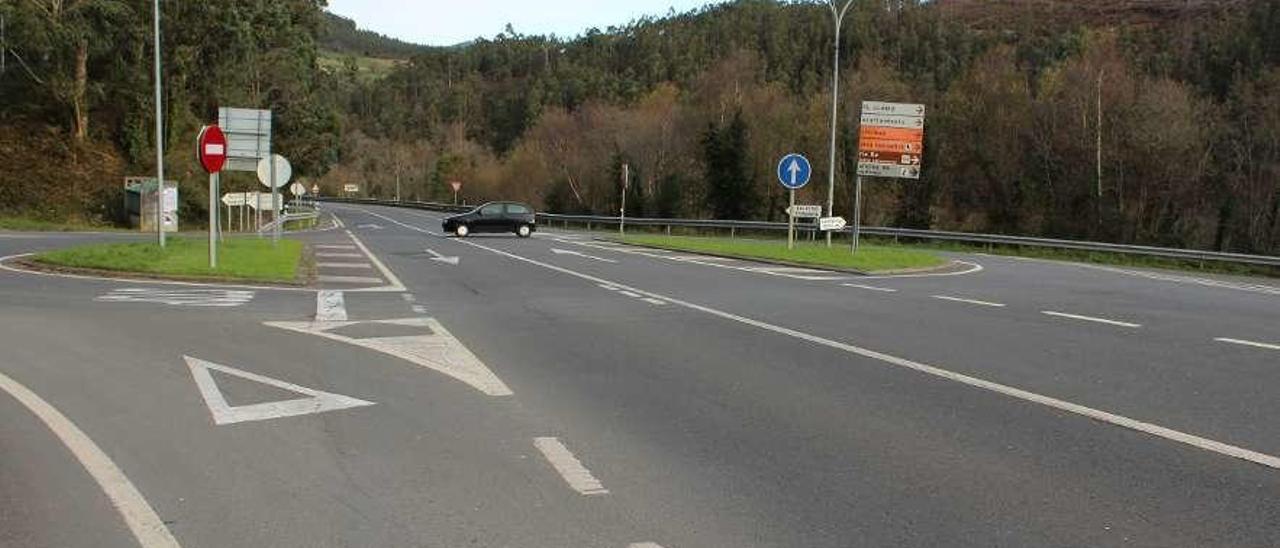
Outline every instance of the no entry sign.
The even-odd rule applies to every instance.
[[[204,126],[198,138],[197,155],[202,166],[210,174],[218,173],[222,170],[227,158],[227,144],[225,135],[217,125]]]

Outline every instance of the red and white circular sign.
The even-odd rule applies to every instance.
[[[199,136],[197,152],[200,163],[208,173],[218,173],[223,169],[227,156],[227,144],[225,135],[217,125],[204,126]]]

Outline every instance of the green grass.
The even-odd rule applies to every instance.
[[[79,222],[55,222],[20,216],[0,216],[0,230],[21,231],[65,232],[70,231],[124,231],[124,229],[108,225],[95,225]]]
[[[162,250],[154,243],[125,243],[84,245],[38,254],[34,260],[40,263],[68,267],[97,269],[122,272],[234,280],[292,282],[296,280],[303,249],[302,243],[294,240],[281,240],[277,248],[269,239],[247,238],[228,238],[219,248],[218,267],[215,271],[208,268],[208,248],[206,239],[176,237],[168,240],[166,248]]]
[[[875,245],[862,245],[857,254],[851,254],[848,244],[837,244],[830,248],[823,243],[797,241],[795,250],[787,250],[786,241],[677,236],[629,235],[619,239],[625,243],[753,259],[773,260],[806,265],[833,267],[851,269],[867,272],[879,272],[933,267],[943,265],[946,260],[928,251],[898,247]]]

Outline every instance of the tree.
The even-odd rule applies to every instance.
[[[736,111],[727,125],[721,127],[711,124],[704,135],[703,143],[708,204],[714,217],[720,219],[749,219],[756,206],[748,155],[747,128],[741,111]]]

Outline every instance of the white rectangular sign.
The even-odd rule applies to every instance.
[[[874,101],[864,101],[862,107],[862,114],[898,116],[907,116],[924,118],[925,114],[925,106],[922,104],[912,104],[894,103]]]
[[[272,114],[270,110],[231,108],[219,108],[219,126],[225,134],[227,142],[225,171],[256,171],[258,160],[266,157],[271,153],[272,127]]]
[[[166,187],[164,190],[163,211],[167,213],[170,212],[176,212],[178,209],[178,188]]]
[[[860,119],[862,126],[871,126],[908,129],[920,129],[924,127],[924,118],[918,117],[890,115],[868,114],[863,114]]]
[[[788,213],[792,216],[799,218],[818,218],[822,216],[822,211],[823,209],[821,205],[796,205],[788,208]]]
[[[355,184],[345,184],[343,187],[344,192],[353,193],[359,191],[359,186]]]
[[[819,219],[819,229],[822,231],[833,231],[840,230],[846,227],[847,223],[845,219],[841,217],[827,217]]]
[[[861,176],[886,177],[914,179],[920,179],[921,167],[918,165],[902,165],[888,164],[866,163],[859,163],[857,174]]]

